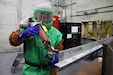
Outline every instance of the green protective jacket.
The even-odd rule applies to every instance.
[[[47,64],[48,59],[46,58],[45,57],[46,53],[47,55],[47,48],[46,50],[39,36],[37,34],[36,36],[32,36],[25,39],[24,44],[24,57],[25,61],[39,65],[43,65]],[[24,64],[22,72],[22,75],[50,75],[50,69],[49,67],[41,68],[34,67],[27,64]],[[51,45],[51,46],[56,47],[61,40],[62,40],[62,36],[61,32],[59,32],[56,28],[52,27],[51,27],[46,34],[50,41]],[[20,30],[22,31],[26,28],[22,28]]]

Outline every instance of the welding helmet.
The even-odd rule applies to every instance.
[[[33,16],[33,20],[36,22],[40,22],[45,25],[47,29],[50,29],[52,25],[53,13],[53,11],[51,5],[47,3],[43,3],[39,5],[37,9],[34,9]]]

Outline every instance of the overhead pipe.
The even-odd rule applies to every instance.
[[[85,10],[83,11],[79,11],[75,13],[79,13],[83,12],[85,14],[83,15],[72,15],[72,17],[77,16],[82,16],[94,14],[99,13],[112,12],[113,12],[113,9],[109,10],[101,11],[100,12],[97,10],[101,9],[113,7],[113,5],[108,5],[110,6],[100,7],[92,9]],[[96,13],[86,14],[85,13],[89,10],[96,10],[97,12]]]
[[[71,16],[72,16],[72,5],[71,5]],[[73,3],[72,2],[72,0],[71,0],[71,4]],[[71,18],[71,23],[72,21],[72,17]]]

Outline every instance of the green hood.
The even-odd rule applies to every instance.
[[[45,25],[48,30],[51,28],[53,21],[52,23],[53,19],[52,21],[53,17],[53,11],[51,10],[47,10],[35,9],[33,13],[33,21],[37,22],[36,17],[37,12],[38,13],[42,13],[40,12],[45,13],[50,13],[51,15],[51,22],[46,24],[47,25]]]

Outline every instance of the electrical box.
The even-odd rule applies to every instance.
[[[81,23],[73,23],[65,22],[63,23],[59,23],[59,29],[63,35],[63,43],[64,49],[66,49],[74,47],[81,45]]]

